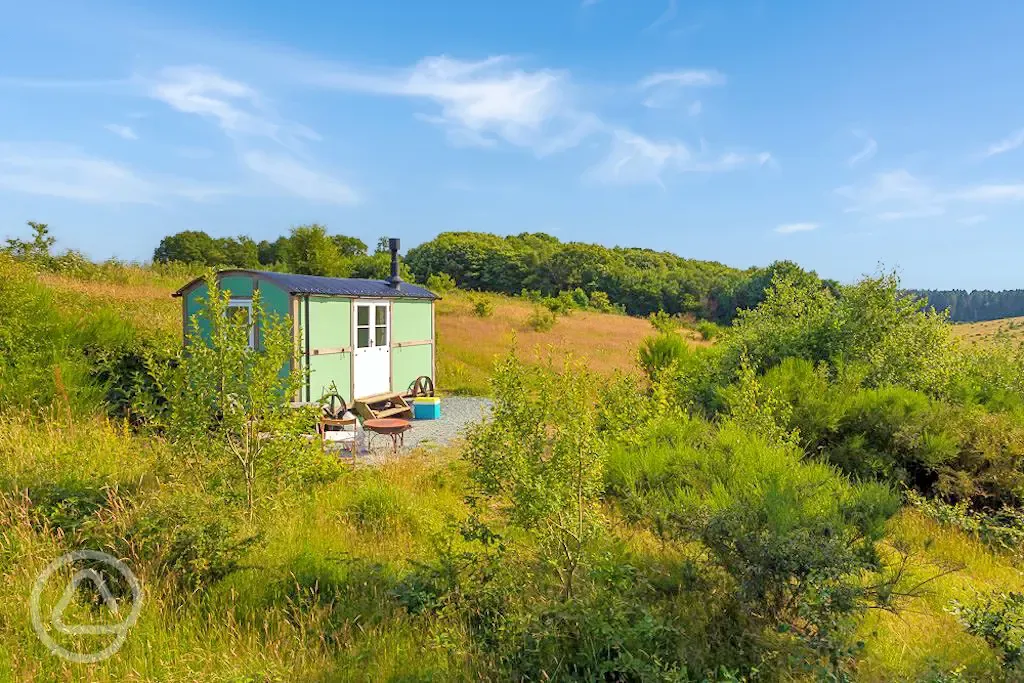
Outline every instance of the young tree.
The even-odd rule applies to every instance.
[[[497,367],[492,381],[494,392],[493,418],[471,431],[466,458],[471,466],[471,476],[478,493],[489,498],[507,517],[511,525],[537,533],[541,545],[558,576],[563,602],[573,598],[574,578],[585,560],[588,547],[601,526],[597,505],[602,489],[603,451],[598,438],[591,377],[582,364],[569,359],[560,373],[550,365],[525,367],[512,351]]]
[[[222,479],[229,492],[240,479],[250,519],[254,514],[257,500],[257,483],[261,474],[278,469],[305,448],[302,434],[310,430],[311,415],[291,409],[287,403],[303,383],[301,374],[282,372],[294,353],[291,322],[267,314],[260,303],[258,292],[254,294],[251,312],[230,306],[230,293],[219,289],[213,272],[207,274],[208,293],[202,311],[191,319],[185,347],[171,363],[150,363],[150,371],[168,402],[162,413],[154,414],[154,422],[165,429],[166,435],[180,450],[185,465],[194,465],[207,483]],[[251,334],[255,326],[256,350],[250,347]]]
[[[51,250],[57,240],[49,234],[48,224],[31,221],[27,221],[28,226],[33,230],[33,238],[29,241],[16,238],[7,238],[7,244],[6,251],[16,258],[23,260],[35,262],[43,262],[52,259]]]

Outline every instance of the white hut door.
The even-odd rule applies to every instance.
[[[355,302],[353,353],[353,390],[354,398],[362,398],[391,392],[390,359],[390,305],[386,302]]]

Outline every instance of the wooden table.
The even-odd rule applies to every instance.
[[[386,436],[390,438],[392,443],[392,454],[397,454],[400,447],[404,445],[404,433],[413,427],[408,420],[396,418],[383,418],[379,419],[364,420],[363,425],[364,429],[368,430],[375,435]]]

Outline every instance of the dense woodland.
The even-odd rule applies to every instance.
[[[451,232],[408,250],[406,258],[407,274],[425,284],[431,275],[448,274],[459,288],[508,294],[536,293],[549,297],[579,290],[588,298],[595,294],[632,315],[647,315],[656,311],[692,315],[717,322],[731,322],[737,310],[755,306],[762,300],[765,288],[780,272],[815,283],[819,277],[790,262],[777,262],[765,268],[735,269],[716,262],[687,259],[668,252],[571,242],[566,244],[545,233],[524,233],[506,237],[474,232]],[[279,268],[298,273],[342,277],[386,277],[389,265],[386,239],[381,238],[373,254],[367,254],[367,245],[355,238],[330,234],[320,225],[296,227],[288,236],[258,243],[247,237],[213,238],[203,232],[187,231],[164,238],[153,255],[156,263],[180,262],[219,266]]]
[[[965,290],[915,290],[912,294],[925,298],[936,310],[949,312],[950,321],[959,322],[978,322],[1013,317],[1024,316],[1024,289],[1002,291],[978,290],[969,291]]]

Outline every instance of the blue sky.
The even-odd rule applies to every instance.
[[[1024,4],[1017,2],[737,2],[668,0],[566,0],[374,2],[175,2],[143,9],[116,2],[64,3],[45,1],[4,6],[0,39],[0,234],[24,234],[26,220],[49,222],[62,244],[101,258],[147,259],[162,235],[186,229],[270,239],[299,224],[314,221],[372,243],[381,235],[400,236],[408,247],[446,230],[545,231],[562,239],[656,248],[744,267],[786,258],[845,282],[883,267],[898,268],[907,287],[1023,288],[1024,212],[1024,41]]]

